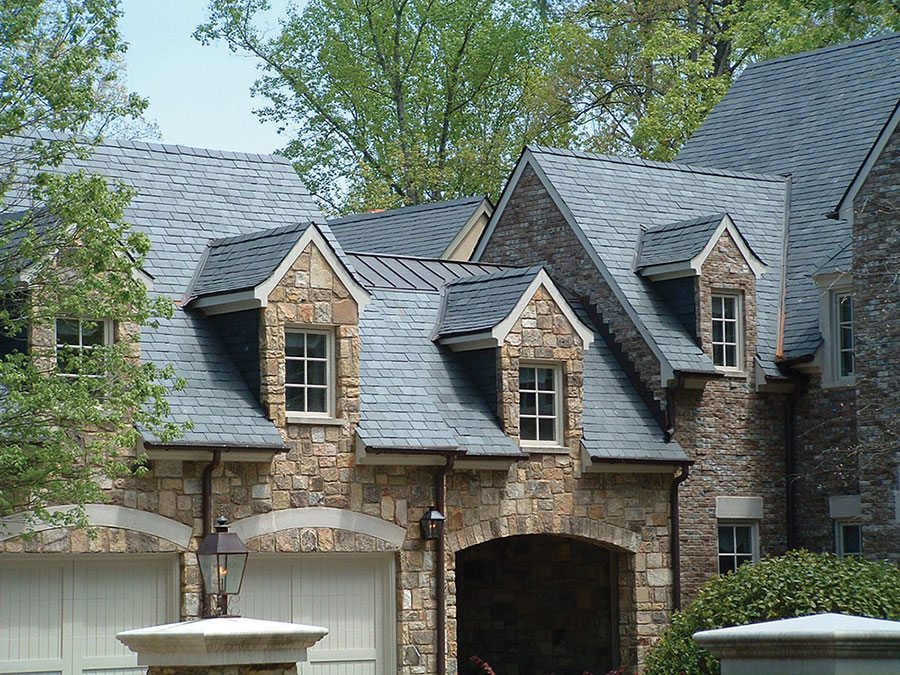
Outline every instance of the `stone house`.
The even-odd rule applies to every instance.
[[[300,672],[336,675],[463,673],[470,655],[487,659],[501,675],[602,672],[617,664],[634,671],[675,607],[713,574],[798,544],[850,554],[860,531],[865,555],[898,556],[895,468],[865,464],[854,485],[830,484],[813,474],[814,458],[833,444],[842,452],[881,445],[897,402],[897,289],[890,265],[896,257],[898,35],[750,66],[674,164],[534,147],[525,149],[495,207],[482,197],[324,222],[289,164],[280,158],[132,142],[110,142],[70,165],[119,179],[138,191],[126,215],[154,241],[147,265],[158,292],[177,301],[176,316],[142,335],[141,358],[174,366],[189,385],[170,399],[175,420],[193,422],[193,429],[172,444],[144,436],[150,472],[109,486],[109,502],[87,507],[96,535],[50,528],[25,541],[12,523],[0,535],[0,672],[138,673],[133,657],[111,639],[117,630],[200,615],[200,578],[194,553],[212,515],[224,514],[253,553],[234,609],[246,616],[322,624],[332,629]],[[425,540],[419,522],[432,505],[447,516],[443,538]]]

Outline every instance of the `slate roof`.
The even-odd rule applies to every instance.
[[[835,251],[822,262],[815,271],[813,276],[824,274],[843,273],[848,273],[851,271],[853,259],[852,236],[840,244]]]
[[[180,301],[209,239],[252,233],[283,223],[307,222],[321,217],[315,205],[286,158],[127,141],[109,141],[97,147],[90,159],[70,159],[63,170],[85,169],[118,180],[137,190],[126,212],[127,221],[150,236],[152,246],[146,262],[147,271],[155,277],[154,291]],[[178,445],[284,446],[280,434],[266,417],[236,368],[210,323],[204,318],[177,308],[172,320],[162,320],[158,329],[146,329],[142,337],[142,357],[160,365],[172,363],[178,375],[187,379],[187,389],[169,395],[174,422],[192,421],[195,428],[178,441]],[[7,140],[0,142],[0,157],[3,153]],[[30,206],[19,199],[18,208]]]
[[[681,221],[649,228],[643,231],[640,238],[640,251],[637,265],[638,269],[652,265],[664,264],[691,260],[702,251],[726,214],[720,213]]]
[[[509,315],[540,271],[540,266],[498,271],[482,275],[465,278],[448,284],[446,290],[435,332],[435,339],[490,330]]]
[[[299,223],[247,234],[210,240],[186,295],[187,299],[254,288],[271,276],[311,223]]]
[[[327,223],[346,251],[363,252],[433,258],[440,258],[456,236],[487,198],[478,196],[377,212],[359,214],[331,220]]]
[[[360,282],[366,289],[419,290],[438,291],[447,283],[466,276],[479,275],[510,268],[486,263],[451,261],[403,256],[362,253],[348,253],[346,257]]]
[[[713,213],[726,212],[740,225],[745,241],[769,266],[757,282],[758,306],[758,352],[768,373],[778,375],[774,362],[780,288],[785,181],[779,176],[744,173],[530,146],[526,153],[559,196],[563,208],[569,211],[606,279],[631,310],[632,315],[675,371],[713,373],[716,369],[651,282],[634,273],[633,267],[636,247],[642,230],[694,218],[704,218]]]
[[[900,34],[893,34],[749,65],[732,86],[727,95],[683,148],[676,161],[731,169],[792,175],[787,268],[786,321],[783,356],[790,358],[812,353],[821,341],[818,320],[818,293],[810,278],[824,258],[832,253],[852,232],[849,223],[827,218],[840,202],[897,105],[900,94]]]

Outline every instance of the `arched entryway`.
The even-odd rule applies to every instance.
[[[514,536],[493,540],[461,550],[456,555],[456,601],[458,662],[460,675],[479,672],[469,664],[470,657],[476,656],[490,664],[496,672],[505,675],[574,675],[605,673],[615,665],[618,648],[615,637],[617,627],[615,554],[601,546],[572,537],[539,534]]]

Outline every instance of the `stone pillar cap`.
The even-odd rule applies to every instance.
[[[306,660],[306,650],[328,634],[328,629],[323,627],[238,617],[217,617],[162,625],[126,631],[117,634],[117,639],[138,654],[138,664],[150,666],[189,666],[287,663]]]
[[[718,658],[756,659],[766,652],[783,659],[794,658],[896,658],[900,657],[900,622],[829,613],[698,632],[693,635],[694,640]]]

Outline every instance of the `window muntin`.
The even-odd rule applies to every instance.
[[[331,412],[332,388],[331,335],[326,331],[296,330],[292,329],[285,332],[285,396],[287,412],[299,413],[319,416],[328,416]]]
[[[560,368],[553,366],[534,364],[523,364],[519,370],[519,391],[520,401],[519,416],[520,438],[524,444],[534,444],[559,445],[561,441]]]
[[[862,556],[862,531],[861,524],[854,522],[837,521],[835,524],[835,546],[836,554],[841,557],[856,556]]]
[[[714,364],[718,367],[727,369],[742,370],[743,336],[741,296],[737,294],[712,294],[712,347]]]
[[[833,307],[833,327],[835,350],[835,372],[840,379],[853,377],[855,370],[854,335],[853,330],[853,302],[851,293],[835,293]]]
[[[55,341],[57,372],[66,377],[86,376],[91,377],[99,377],[101,373],[85,373],[81,367],[80,358],[88,356],[96,347],[111,344],[112,340],[111,322],[103,320],[64,318],[57,318],[55,328]]]
[[[734,571],[741,565],[757,561],[757,528],[755,523],[718,524],[718,570],[721,575],[730,571]]]

